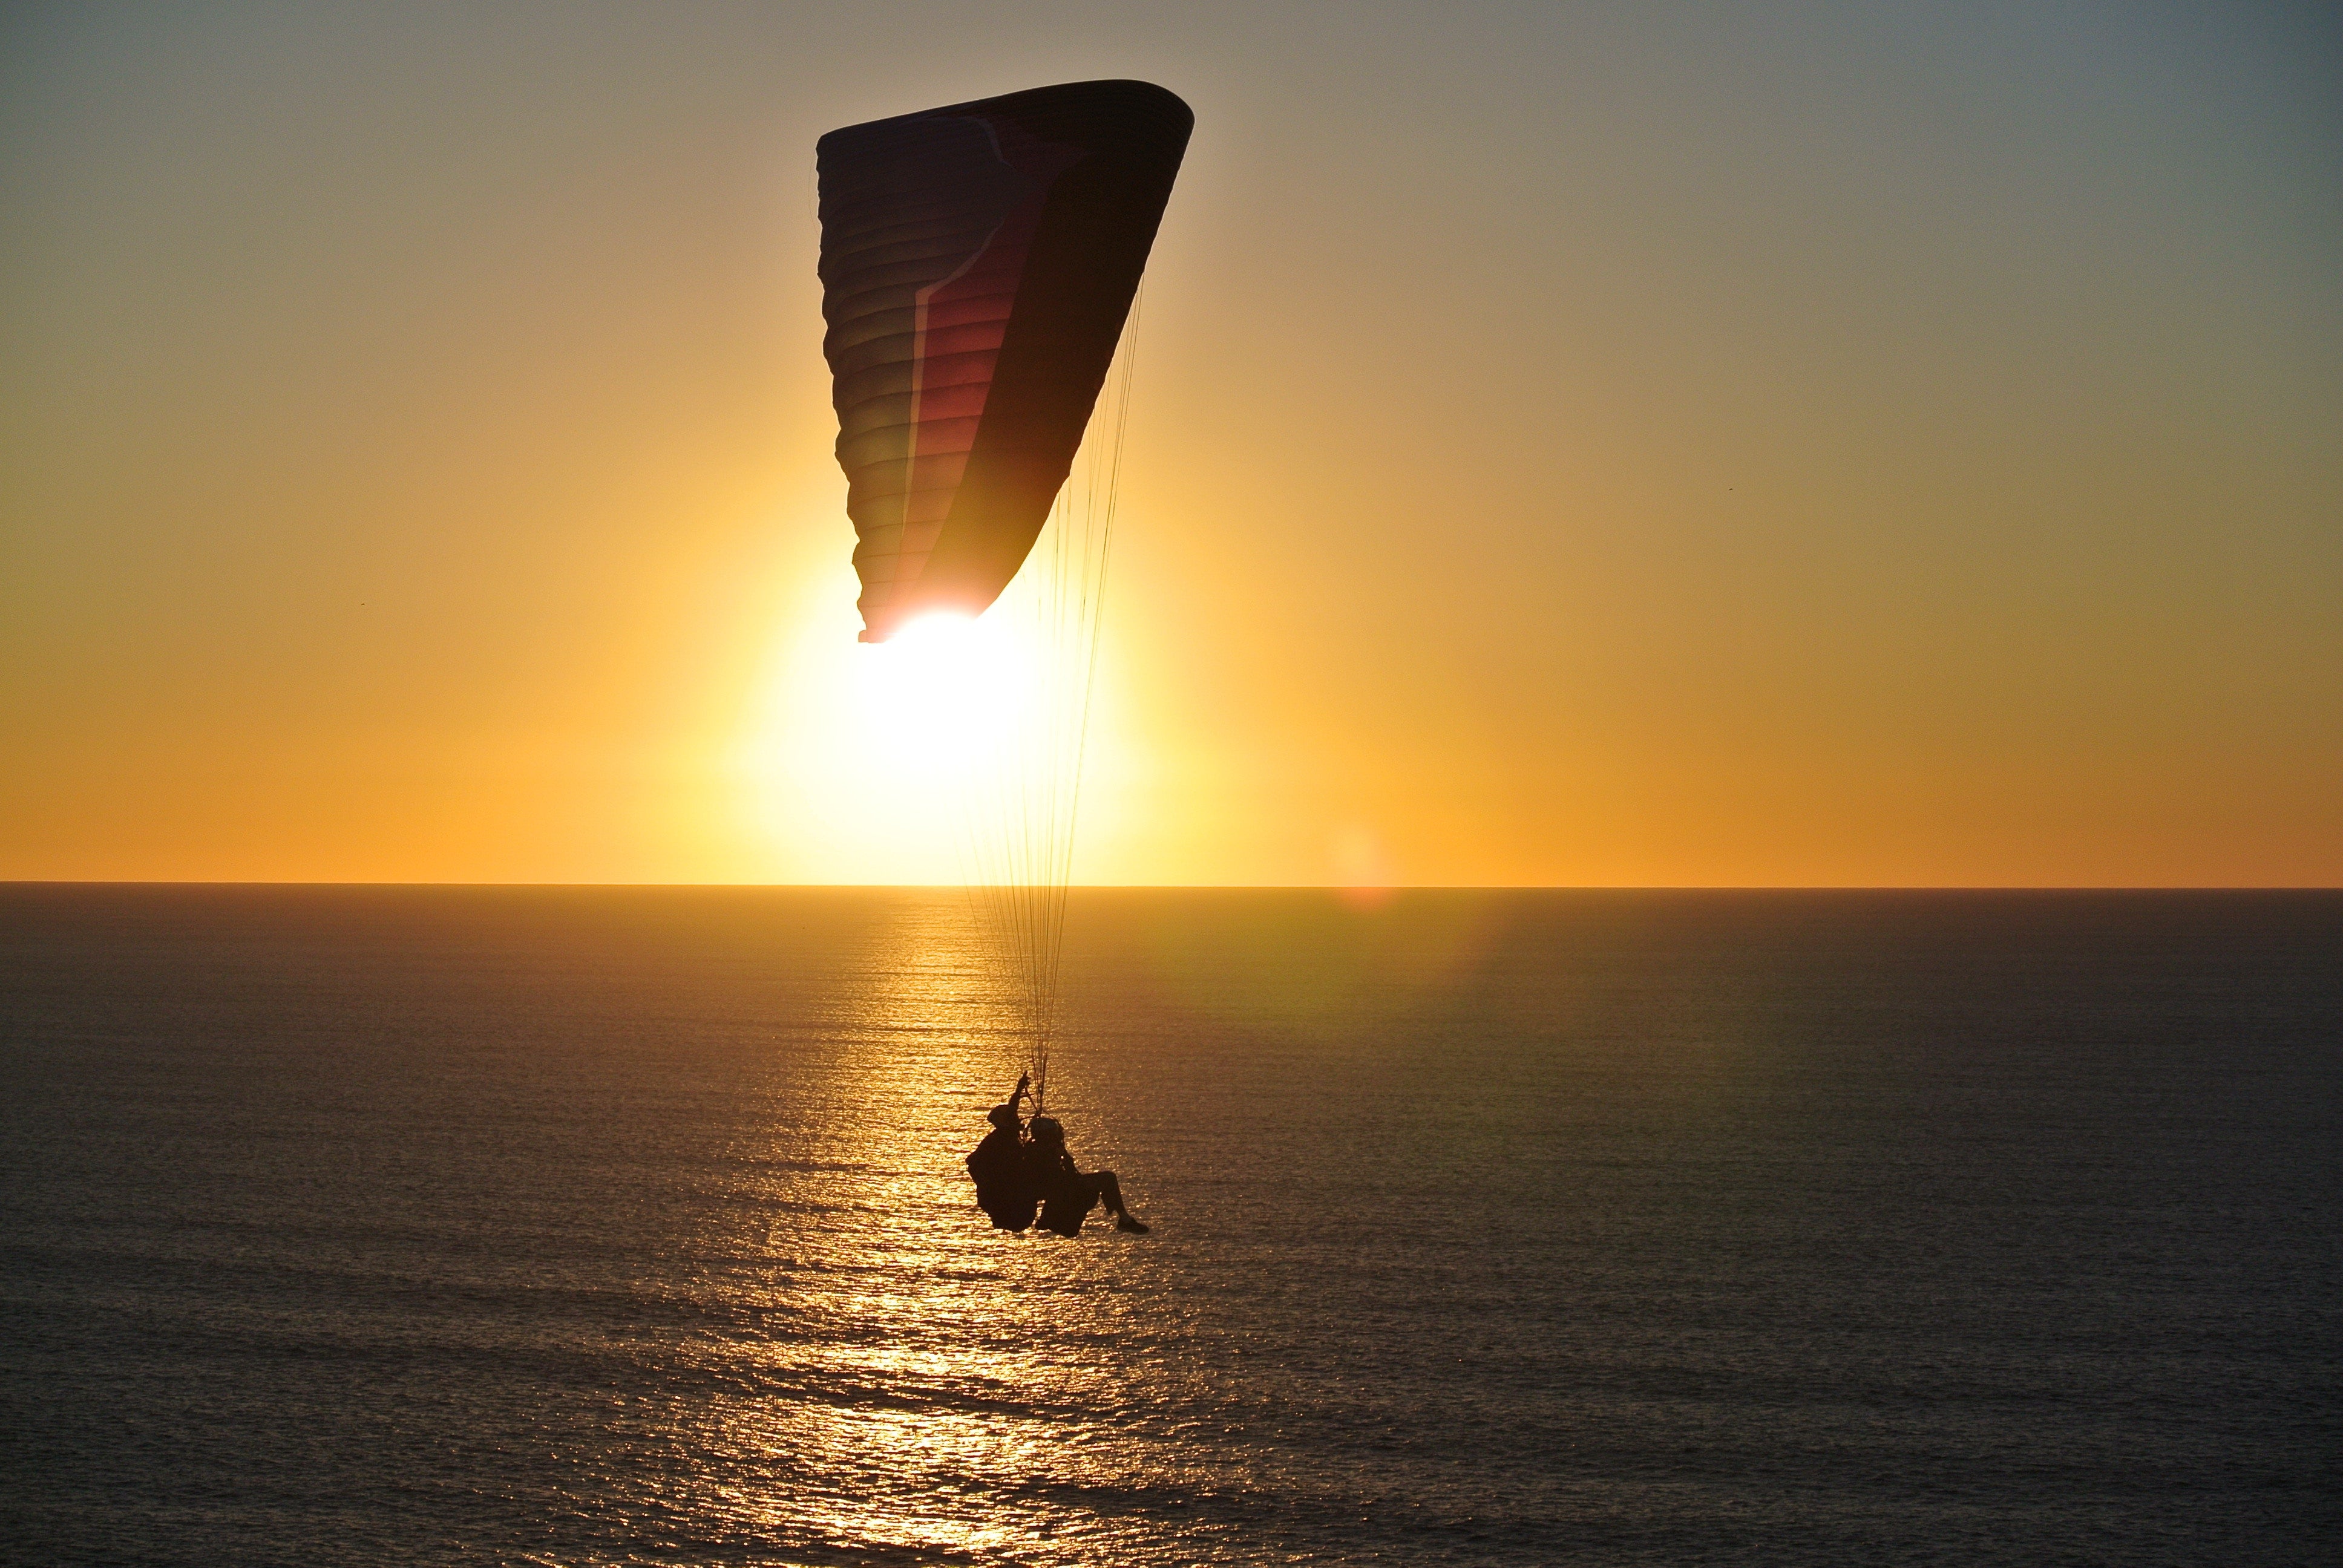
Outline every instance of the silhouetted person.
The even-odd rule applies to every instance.
[[[1029,1080],[1021,1075],[1011,1100],[987,1112],[992,1129],[965,1161],[977,1189],[977,1201],[999,1229],[1021,1231],[1033,1224],[1041,1201],[1017,1107],[1027,1092]]]
[[[1067,1237],[1076,1236],[1091,1209],[1102,1201],[1120,1231],[1144,1234],[1149,1229],[1129,1213],[1113,1171],[1080,1173],[1065,1145],[1062,1126],[1052,1117],[1036,1114],[1030,1123],[1031,1139],[1024,1151],[1031,1171],[1033,1186],[1042,1201],[1041,1227]]]

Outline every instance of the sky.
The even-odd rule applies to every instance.
[[[812,143],[832,126],[1061,80],[1139,76],[1185,96],[1198,126],[1149,272],[1075,876],[1138,884],[2190,886],[2343,884],[2343,19],[2319,5],[708,4],[7,5],[0,56],[0,879],[843,883],[955,879],[949,837],[890,795],[840,694],[859,689],[851,547],[820,347]]]

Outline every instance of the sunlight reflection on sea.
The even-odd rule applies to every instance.
[[[1311,893],[1084,893],[1051,1099],[1085,1164],[1118,1167],[1153,1235],[1003,1236],[975,1211],[960,1161],[1017,1070],[959,894],[811,890],[2,890],[0,1407],[16,1454],[0,1471],[0,1556],[43,1563],[1061,1563],[2307,1560],[2340,1520],[2318,1467],[2335,1329],[2343,901],[2329,896],[1403,894],[1373,905]]]

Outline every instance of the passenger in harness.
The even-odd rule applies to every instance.
[[[1091,1208],[1101,1202],[1114,1218],[1117,1231],[1144,1235],[1150,1228],[1134,1218],[1125,1205],[1115,1171],[1079,1172],[1065,1144],[1062,1127],[1053,1117],[1036,1115],[1030,1123],[1031,1137],[1024,1149],[1031,1174],[1031,1187],[1044,1203],[1039,1219],[1042,1228],[1067,1237],[1077,1235]]]

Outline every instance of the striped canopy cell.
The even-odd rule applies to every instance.
[[[908,620],[937,609],[978,614],[993,602],[1025,559],[1068,474],[1115,350],[1192,129],[1192,115],[1177,95],[1145,82],[1110,80],[1060,85],[844,127],[821,137],[818,149],[826,339],[850,518],[857,530],[864,641],[883,641]]]

